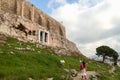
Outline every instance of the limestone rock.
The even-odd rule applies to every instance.
[[[0,34],[0,43],[5,43],[7,39],[4,35]]]
[[[44,45],[56,49],[55,53],[56,52],[58,54],[69,55],[69,56],[73,55],[77,55],[81,54],[81,53],[73,42],[69,41],[66,37],[66,33],[65,28],[64,26],[54,19],[47,15],[43,12],[37,8],[32,4],[25,0],[1,0],[0,5],[0,33],[2,33],[8,36],[10,36],[18,39],[19,40],[26,42],[30,42]]]

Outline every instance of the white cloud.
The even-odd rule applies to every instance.
[[[62,5],[65,5],[67,3],[66,0],[50,0],[48,4],[48,7],[53,9],[58,7]]]
[[[120,38],[118,38],[118,35],[120,35],[120,26],[119,28],[120,22],[120,13],[119,8],[120,10],[120,4],[119,6],[120,1],[118,0],[80,0],[77,2],[72,3],[72,4],[66,2],[68,1],[61,0],[62,2],[58,2],[56,3],[62,4],[58,6],[60,7],[50,7],[54,8],[52,13],[51,16],[52,16],[57,20],[61,22],[62,21],[66,28],[67,34],[68,39],[69,39],[77,44],[79,44],[79,46],[78,46],[81,52],[85,53],[84,54],[89,56],[95,53],[95,51],[96,47],[97,47],[104,44],[105,45],[109,45],[109,46],[114,48],[120,52],[117,48],[118,47],[120,47]],[[58,0],[54,0],[55,4],[56,2]]]
[[[102,45],[105,45],[109,46],[114,49],[118,52],[120,52],[119,50],[120,44],[120,38],[119,37],[120,35],[117,36],[111,37],[110,37],[106,39],[99,40],[91,43],[83,44],[79,44],[77,45],[79,49],[80,47],[81,51],[81,52],[86,53],[84,55],[88,56],[86,57],[92,56],[94,56],[92,55],[96,53],[96,48]]]

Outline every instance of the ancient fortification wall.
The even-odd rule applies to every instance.
[[[49,16],[44,13],[33,5],[31,4],[26,0],[0,0],[0,32],[17,38],[21,40],[28,41],[30,41],[40,43],[44,45],[50,46],[56,48],[63,48],[71,51],[80,53],[75,44],[70,41],[66,39],[66,34],[65,27],[55,20]]]

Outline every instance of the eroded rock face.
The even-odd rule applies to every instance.
[[[54,48],[58,48],[56,49],[56,53],[64,55],[66,55],[81,54],[74,43],[70,41],[66,38],[66,34],[65,27],[55,20],[41,11],[42,10],[37,9],[36,7],[25,0],[0,0],[0,33],[2,33],[18,39],[22,41],[29,42],[33,42],[44,45]]]
[[[0,43],[6,43],[7,38],[4,36],[6,35],[0,34]]]

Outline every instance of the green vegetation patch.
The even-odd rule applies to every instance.
[[[120,79],[119,77],[120,75],[119,75],[120,70],[119,67],[116,69],[119,70],[119,71],[115,71],[115,73],[113,74],[109,74],[108,70],[112,68],[109,65],[89,59],[81,55],[76,57],[58,56],[53,53],[54,52],[49,49],[45,48],[40,48],[36,47],[36,45],[31,43],[27,43],[21,42],[15,39],[11,38],[7,38],[7,42],[5,43],[1,43],[0,46],[0,80],[28,80],[30,77],[36,80],[40,79],[44,79],[45,80],[48,78],[54,78],[54,80],[61,80],[62,77],[60,76],[64,76],[66,80],[67,77],[69,73],[65,72],[64,69],[75,69],[79,72],[80,71],[79,67],[80,65],[82,60],[86,60],[85,61],[87,65],[87,70],[91,71],[95,71],[99,73],[98,78],[99,76],[100,80],[118,80]],[[63,65],[62,63],[61,65],[60,60],[64,60],[65,62]]]

